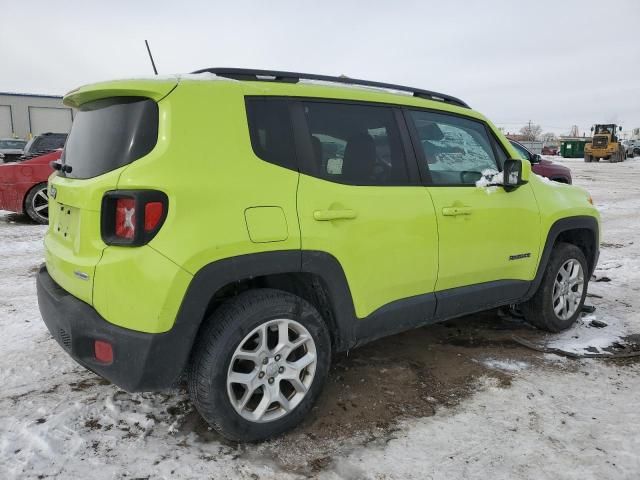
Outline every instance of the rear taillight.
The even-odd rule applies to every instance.
[[[146,233],[154,230],[162,219],[164,211],[164,205],[160,202],[150,202],[145,205],[145,209],[144,226]]]
[[[115,236],[122,239],[133,239],[135,233],[136,211],[134,198],[119,198],[116,200],[115,221]]]
[[[107,192],[104,197],[102,204],[102,212],[101,227],[103,240],[107,245],[138,246],[148,243],[157,233],[162,226],[167,214],[168,206],[167,196],[162,192],[150,190],[123,190]]]

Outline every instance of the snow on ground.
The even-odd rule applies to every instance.
[[[424,420],[403,421],[402,430],[396,438],[382,445],[360,450],[340,460],[322,476],[326,479],[349,478],[381,478],[447,480],[452,479],[618,479],[637,479],[640,471],[640,437],[638,430],[640,410],[634,401],[640,388],[639,369],[619,369],[592,360],[582,362],[577,372],[551,372],[543,368],[517,377],[509,389],[491,385],[468,402],[464,402],[451,411],[445,411]]]
[[[298,478],[301,471],[284,467],[272,456],[280,441],[257,446],[229,444],[210,432],[189,426],[191,407],[182,391],[128,395],[75,364],[50,337],[39,316],[35,294],[34,275],[43,258],[41,240],[45,229],[0,211],[0,478],[217,478],[277,479]],[[637,479],[640,471],[640,410],[637,403],[640,390],[640,362],[632,360],[570,360],[560,356],[531,352],[525,357],[522,349],[489,350],[481,345],[470,351],[476,363],[507,377],[508,381],[499,381],[487,374],[475,378],[469,395],[454,406],[438,406],[435,415],[423,418],[406,417],[380,436],[352,439],[336,436],[329,456],[323,457],[305,474],[328,479],[408,479],[490,478],[495,479]],[[581,352],[590,347],[601,349],[627,335],[640,332],[640,161],[586,164],[579,160],[554,159],[571,167],[575,183],[588,188],[603,216],[603,235],[600,261],[588,301],[598,309],[569,331],[559,335],[545,337],[546,344]],[[320,451],[320,443],[310,436],[300,436],[297,447],[311,453]],[[374,386],[366,391],[370,402],[394,393],[381,391]],[[589,324],[594,318],[608,324],[599,330]],[[461,354],[455,352],[446,362],[455,363]],[[384,345],[391,349],[399,340],[392,339]]]
[[[515,360],[511,359],[504,360],[500,359],[489,358],[482,361],[482,363],[489,368],[494,369],[501,370],[509,372],[517,372],[529,368],[529,363],[522,361]]]

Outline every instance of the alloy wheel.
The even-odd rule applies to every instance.
[[[31,204],[32,210],[37,216],[41,218],[45,221],[48,220],[48,196],[47,187],[43,187],[38,190],[31,200]]]
[[[556,316],[562,320],[567,320],[573,316],[581,303],[584,285],[584,276],[581,264],[575,259],[569,259],[563,263],[558,272],[554,283],[552,300],[553,304],[553,308]]]
[[[317,361],[316,346],[312,336],[304,326],[292,319],[275,319],[264,323],[251,331],[240,343],[232,356],[227,375],[227,392],[232,405],[238,414],[247,420],[258,423],[270,422],[283,417],[293,410],[304,399],[314,379]]]

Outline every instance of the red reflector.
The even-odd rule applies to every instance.
[[[105,363],[113,363],[113,354],[112,345],[107,342],[99,340],[95,340],[94,345],[95,358],[99,361]]]
[[[131,198],[118,198],[116,203],[115,222],[115,235],[120,238],[133,239],[135,232],[135,200]]]
[[[147,232],[154,230],[159,223],[163,213],[163,204],[160,202],[150,202],[145,205],[144,227]]]

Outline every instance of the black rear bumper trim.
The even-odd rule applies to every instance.
[[[37,293],[40,312],[47,327],[54,338],[78,363],[108,380],[125,390],[130,392],[163,390],[174,386],[181,374],[184,367],[184,360],[189,352],[181,352],[184,342],[176,341],[178,332],[172,330],[165,333],[155,334],[139,332],[114,325],[102,318],[94,308],[62,289],[50,276],[44,264],[37,274]],[[94,340],[102,340],[112,343],[114,358],[113,363],[105,364],[94,358]]]

